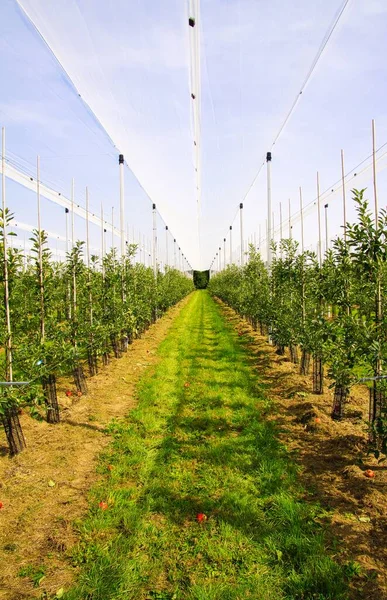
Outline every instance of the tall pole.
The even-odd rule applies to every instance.
[[[169,266],[169,252],[168,235],[169,235],[168,231],[168,227],[166,224],[165,228],[166,234],[166,261],[165,265],[168,266]]]
[[[111,216],[112,222],[112,228],[111,243],[112,249],[113,251],[114,245],[114,206],[112,206]]]
[[[176,259],[176,239],[174,239],[174,266],[175,270],[177,268]]]
[[[72,179],[71,190],[71,224],[72,248],[74,248],[75,238],[74,217],[74,205],[75,185],[74,178]]]
[[[318,248],[319,264],[321,268],[322,262],[322,250],[321,229],[321,224],[320,203],[320,189],[319,174],[317,171],[317,199],[318,221],[318,235],[319,233],[318,242]]]
[[[231,224],[229,228],[230,234],[230,266],[232,263],[232,226]]]
[[[153,217],[153,269],[154,275],[156,278],[157,274],[157,219],[156,208],[156,204],[153,203],[152,207]]]
[[[342,187],[343,209],[343,216],[344,238],[344,242],[346,242],[346,197],[345,178],[344,157],[344,152],[345,151],[341,150],[341,161],[342,183]]]
[[[267,152],[266,158],[267,168],[267,264],[270,269],[272,258],[271,248],[272,234],[272,224],[271,219],[272,219],[271,196],[271,163],[272,157],[271,152]]]
[[[224,238],[224,262],[223,260],[224,264],[224,270],[226,267],[226,238]]]
[[[300,208],[301,226],[301,253],[304,253],[304,231],[303,212],[303,204],[302,189],[303,188],[299,187]]]
[[[279,205],[279,209],[280,225],[280,242],[282,242],[283,236],[282,218],[282,204],[280,201]],[[281,252],[282,254],[282,249]]]
[[[4,282],[4,297],[7,335],[6,350],[6,362],[5,377],[6,381],[12,381],[13,375],[12,352],[12,334],[10,317],[9,296],[8,264],[7,245],[7,226],[6,203],[6,191],[5,162],[5,129],[3,126],[2,131],[2,205],[3,227],[3,256],[4,264],[3,268]]]
[[[243,203],[240,203],[240,230],[241,256],[241,266],[245,265],[244,264],[244,247],[243,240]]]
[[[219,247],[219,272],[221,269],[221,247]]]
[[[291,201],[289,197],[288,204],[288,217],[289,235],[289,239],[292,239],[292,233],[291,216]]]
[[[373,118],[372,123],[372,144],[373,148],[372,152],[373,162],[373,176],[374,198],[375,224],[375,228],[378,229],[378,201],[377,186],[376,163],[376,138],[375,125],[375,121]]]
[[[69,250],[69,216],[68,218],[69,213],[69,209],[67,208],[65,208],[65,223],[66,241],[66,254],[68,254]]]
[[[101,202],[101,262],[102,272],[104,276],[104,259],[105,255],[104,232],[104,219],[103,206]]]
[[[37,156],[37,208],[38,230],[38,235],[39,243],[38,250],[39,272],[40,301],[40,328],[41,342],[44,342],[45,334],[44,302],[44,289],[43,266],[42,241],[41,228],[41,213],[40,190],[40,158],[41,157]]]
[[[262,257],[261,245],[262,241],[261,232],[261,224],[259,224],[259,246],[260,254]]]
[[[120,154],[119,157],[120,184],[120,226],[121,248],[121,257],[123,258],[125,255],[125,213],[124,190],[124,155]]]
[[[89,195],[88,188],[86,185],[86,250],[87,266],[89,270],[90,268],[90,250],[89,229]]]
[[[326,204],[324,205],[325,217],[325,251],[327,252],[329,248],[329,244],[328,225],[328,204]]]

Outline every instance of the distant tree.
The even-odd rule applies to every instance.
[[[194,271],[193,275],[193,279],[194,283],[196,289],[203,289],[207,288],[210,276],[209,275],[209,270],[205,270],[207,271]]]

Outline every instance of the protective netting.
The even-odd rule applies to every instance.
[[[36,153],[42,154],[42,175],[67,192],[74,176],[80,204],[84,203],[84,187],[89,184],[93,209],[99,215],[101,201],[107,214],[114,210],[118,225],[118,151],[122,152],[141,186],[128,170],[126,188],[126,214],[131,237],[146,235],[145,247],[151,239],[151,198],[165,219],[158,237],[160,245],[166,223],[194,268],[206,268],[233,224],[235,259],[238,255],[238,203],[244,200],[245,241],[264,244],[266,211],[265,168],[246,197],[247,191],[305,79],[325,37],[344,4],[339,0],[262,3],[254,0],[217,0],[187,3],[176,0],[132,2],[19,0],[19,3],[98,120],[84,106],[45,45],[13,2],[2,3],[0,9],[2,62],[0,76],[5,85],[0,108],[0,119],[8,128],[8,146],[15,160],[33,166]],[[280,201],[282,205],[285,232],[289,197],[294,218],[298,210],[298,187],[303,186],[304,204],[311,206],[305,220],[305,245],[315,249],[317,221],[314,203],[316,170],[321,172],[321,191],[327,190],[330,238],[341,229],[340,190],[329,187],[340,179],[340,148],[345,148],[347,172],[371,153],[370,119],[377,119],[378,147],[387,141],[383,94],[378,94],[387,42],[383,31],[387,8],[382,0],[354,1],[348,4],[297,106],[272,151],[274,229],[278,240]],[[10,194],[17,215],[22,222],[34,223],[35,213],[32,196],[11,184]],[[63,235],[64,218],[53,205],[45,211],[43,226]],[[348,180],[348,188],[370,186],[370,169]],[[201,256],[200,260],[197,215],[201,197]],[[387,182],[383,172],[379,179],[381,199]],[[293,218],[292,236],[299,237],[299,222]],[[348,220],[354,215],[353,207],[349,201]],[[98,247],[99,234],[96,229],[94,243]],[[57,240],[58,250],[63,249],[63,240]],[[81,233],[83,225],[80,216],[77,227]],[[187,20],[194,15],[195,27]],[[191,103],[199,101],[195,112]]]

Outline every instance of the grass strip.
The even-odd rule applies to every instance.
[[[64,600],[232,600],[248,598],[263,600],[339,600],[347,598],[346,569],[333,559],[337,549],[328,547],[324,537],[324,513],[319,506],[305,501],[297,477],[297,470],[279,441],[273,423],[265,417],[270,411],[270,403],[253,369],[249,355],[237,333],[224,319],[219,308],[206,291],[197,291],[180,313],[164,342],[160,345],[158,365],[147,372],[138,387],[138,404],[125,421],[111,424],[113,442],[100,460],[101,481],[91,494],[91,507],[88,517],[79,525],[81,540],[72,559],[80,568],[78,585],[63,595]]]

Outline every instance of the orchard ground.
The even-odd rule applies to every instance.
[[[309,378],[297,376],[294,364],[274,354],[273,349],[231,310],[212,301],[206,292],[197,292],[171,310],[140,340],[136,340],[125,357],[114,362],[89,383],[90,395],[75,402],[65,397],[66,382],[62,382],[63,423],[56,427],[22,416],[30,448],[16,459],[0,458],[0,499],[5,507],[0,511],[1,599],[52,598],[64,588],[66,598],[165,598],[326,598],[345,598],[346,579],[350,579],[350,598],[387,598],[385,574],[386,552],[385,492],[387,487],[384,467],[378,467],[365,456],[366,431],[360,414],[367,400],[363,390],[356,390],[349,409],[357,412],[351,419],[335,424],[329,418],[331,395],[311,395]],[[370,466],[377,472],[374,480],[365,479],[364,470]],[[106,511],[99,507],[99,501],[108,504]],[[78,577],[78,586],[67,591]],[[106,429],[112,417],[116,422]]]

